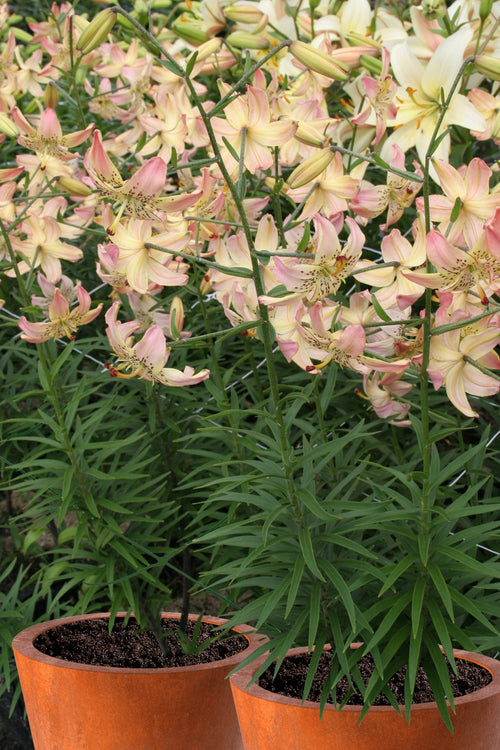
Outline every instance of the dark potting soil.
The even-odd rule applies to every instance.
[[[167,656],[163,654],[154,635],[150,632],[140,630],[135,620],[131,618],[125,627],[123,619],[117,619],[110,634],[107,619],[93,619],[64,624],[45,631],[34,640],[35,648],[47,655],[69,661],[91,665],[133,668],[152,668],[190,666],[224,659],[242,651],[248,646],[248,640],[240,635],[220,638],[210,642],[217,634],[217,627],[207,623],[201,623],[197,642],[198,646],[207,643],[198,654],[185,654],[178,637],[179,620],[163,618],[161,623]],[[189,620],[186,634],[191,639],[194,633],[195,622]]]
[[[302,699],[307,672],[311,657],[307,654],[285,657],[277,675],[273,680],[274,669],[271,665],[257,682],[261,687],[272,692],[296,698]],[[459,674],[455,675],[449,666],[449,673],[454,697],[458,697],[475,691],[491,682],[492,676],[488,670],[474,663],[461,659],[455,659]],[[324,653],[320,659],[319,666],[307,700],[319,702],[322,690],[330,669],[330,657]],[[419,666],[413,702],[418,703],[432,702],[434,697],[424,669]],[[406,667],[402,667],[391,679],[389,684],[398,704],[404,706],[404,687]],[[358,664],[359,671],[366,686],[374,668],[373,658],[368,654],[362,658]],[[336,693],[338,703],[342,702],[350,688],[346,678],[342,678],[338,684]],[[357,689],[347,701],[347,705],[363,705],[363,698]],[[391,705],[384,694],[379,694],[372,705]],[[327,703],[333,703],[331,696]]]

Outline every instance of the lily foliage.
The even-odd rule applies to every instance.
[[[270,638],[266,667],[299,643],[314,649],[305,698],[323,645],[332,644],[332,668],[322,705],[343,674],[360,690],[367,709],[381,691],[395,705],[387,680],[406,664],[405,711],[409,717],[418,665],[424,665],[444,720],[452,727],[446,700],[454,707],[444,654],[454,666],[452,647],[499,650],[498,554],[488,556],[483,548],[498,543],[499,496],[495,492],[494,416],[500,384],[500,209],[499,166],[500,124],[500,1],[456,0],[452,4],[368,1],[202,0],[181,4],[138,0],[130,13],[116,3],[98,14],[77,2],[51,5],[40,17],[24,19],[2,3],[0,41],[0,248],[5,485],[29,498],[15,525],[16,545],[37,560],[34,576],[49,613],[111,602],[112,612],[133,609],[141,619],[169,596],[176,572],[187,581],[186,550],[195,557],[194,578],[233,601],[231,622],[251,621]],[[361,654],[370,651],[377,669],[366,686],[355,669]]]

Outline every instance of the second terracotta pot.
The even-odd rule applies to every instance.
[[[34,647],[33,642],[40,634],[56,626],[80,620],[108,618],[109,614],[95,614],[56,620],[32,626],[14,637],[13,647],[34,744],[37,750],[147,750],[242,750],[242,744],[227,674],[261,643],[260,637],[248,626],[242,625],[234,629],[249,641],[245,650],[227,659],[194,666],[158,669],[101,667],[66,661],[43,654]],[[215,617],[203,617],[203,621],[217,625],[226,621]],[[179,613],[162,613],[163,617],[179,619]],[[197,615],[190,615],[190,619],[197,620]]]
[[[372,706],[359,726],[361,706],[345,706],[340,712],[328,704],[320,720],[318,704],[273,693],[249,682],[262,662],[262,657],[237,672],[230,679],[245,750],[473,750],[500,750],[500,662],[474,653],[456,650],[456,657],[474,662],[486,668],[493,675],[491,683],[473,693],[455,699],[456,715],[451,714],[454,727],[453,736],[447,729],[435,703],[415,704],[412,709],[410,724],[390,706]],[[290,655],[307,652],[306,648],[290,650]]]

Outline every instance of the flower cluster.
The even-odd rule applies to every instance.
[[[133,375],[167,385],[190,385],[209,377],[208,370],[164,368],[173,346],[183,338],[179,297],[197,284],[200,295],[213,294],[232,326],[270,322],[280,351],[288,361],[318,376],[331,362],[359,373],[364,393],[379,416],[406,425],[413,377],[424,367],[435,388],[444,387],[451,402],[466,416],[477,415],[468,397],[489,396],[500,391],[498,345],[500,341],[500,192],[494,147],[500,145],[499,3],[457,0],[437,14],[422,5],[372,4],[365,0],[307,2],[202,0],[167,18],[152,2],[148,33],[131,18],[106,10],[91,23],[68,4],[54,5],[46,21],[18,34],[4,4],[3,46],[0,55],[0,132],[9,163],[0,173],[3,274],[24,284],[45,321],[19,320],[23,339],[36,343],[77,332],[79,327],[97,319],[103,304],[92,308],[90,294],[76,281],[72,300],[65,295],[66,276],[83,258],[78,243],[89,231],[100,234],[95,251],[96,274],[108,287],[112,303],[105,314],[107,339],[119,362],[108,369],[116,376]],[[63,112],[77,100],[81,124],[74,130]],[[426,296],[434,302],[431,317],[421,314]],[[41,305],[37,284],[50,300]],[[177,314],[171,327],[172,297]]]

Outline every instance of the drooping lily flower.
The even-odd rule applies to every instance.
[[[40,159],[40,164],[43,170],[47,156],[55,157],[64,162],[69,161],[75,158],[75,154],[68,149],[80,145],[88,138],[94,127],[93,123],[83,130],[64,135],[56,113],[51,107],[43,110],[36,128],[27,120],[16,106],[12,110],[12,118],[22,134],[18,139],[19,144],[36,152]]]
[[[483,234],[472,248],[468,251],[450,243],[438,230],[432,230],[427,236],[427,255],[432,264],[436,267],[437,271],[428,273],[403,269],[402,274],[408,279],[427,288],[466,292],[472,289],[477,290],[483,304],[487,304],[486,288],[490,287],[492,291],[500,290],[500,261],[492,255],[489,251]]]
[[[480,397],[497,394],[500,390],[500,381],[484,372],[474,365],[474,361],[484,368],[500,369],[500,356],[494,351],[500,342],[500,330],[492,315],[468,326],[457,328],[431,338],[430,359],[428,369],[428,373],[436,390],[444,385],[448,397],[458,410],[468,417],[478,417],[477,413],[472,408],[467,398],[467,394]],[[442,306],[436,315],[436,325],[457,322],[467,317],[467,313],[460,311],[447,315],[448,302],[446,297]]]
[[[19,321],[19,326],[23,332],[20,337],[31,343],[41,343],[50,339],[54,339],[63,337],[74,338],[74,334],[79,328],[95,319],[99,314],[102,308],[102,303],[95,308],[91,309],[91,298],[87,291],[80,285],[78,285],[77,292],[78,305],[70,308],[68,301],[61,290],[55,289],[52,299],[48,307],[49,320],[44,322],[30,322],[22,315]]]
[[[469,165],[464,165],[458,170],[442,160],[435,160],[434,166],[444,195],[433,195],[429,196],[430,217],[433,222],[439,222],[438,230],[447,235],[450,242],[460,241],[462,235],[466,245],[471,247],[476,243],[484,228],[484,222],[492,216],[497,208],[500,208],[500,192],[490,193],[489,183],[492,171],[482,159],[474,158]],[[418,211],[424,212],[423,199],[419,198],[417,202]],[[458,201],[459,209],[455,216],[455,206]]]
[[[159,157],[154,157],[145,162],[132,177],[124,180],[104,149],[100,132],[95,130],[92,145],[87,151],[84,160],[84,165],[94,184],[99,193],[120,206],[119,210],[111,229],[112,234],[121,216],[125,213],[137,218],[157,219],[159,212],[169,211],[173,212],[182,210],[194,204],[199,196],[199,192],[187,193],[171,196],[161,195],[166,183],[166,163]]]
[[[196,384],[208,378],[210,374],[209,369],[203,369],[196,373],[192,367],[186,366],[183,371],[165,367],[169,357],[171,349],[167,347],[165,335],[158,325],[151,326],[136,344],[132,335],[141,328],[141,323],[137,321],[130,321],[126,323],[120,323],[117,319],[117,313],[120,303],[115,301],[106,314],[106,332],[109,342],[119,361],[118,365],[108,367],[111,375],[116,377],[123,378],[139,377],[143,379],[169,386],[184,386]],[[132,370],[126,374],[122,370]]]
[[[153,224],[150,220],[130,219],[125,224],[117,223],[112,242],[119,248],[119,254],[116,266],[116,271],[125,275],[130,288],[142,294],[146,294],[151,284],[156,284],[162,286],[183,286],[189,281],[186,272],[188,268],[186,263],[175,258],[175,252],[186,248],[191,236],[189,232],[174,232],[168,231],[158,234],[154,233]],[[148,243],[163,247],[164,250],[148,247]]]
[[[282,298],[283,302],[289,301],[290,296],[303,298],[311,304],[337,291],[354,268],[361,255],[365,237],[354,220],[348,217],[346,222],[350,230],[349,239],[342,245],[333,224],[318,213],[314,218],[315,232],[312,243],[314,253],[308,258],[286,262],[278,256],[274,258],[274,274],[286,287],[291,294]],[[271,297],[263,296],[260,301],[266,304],[279,304],[281,300]]]

